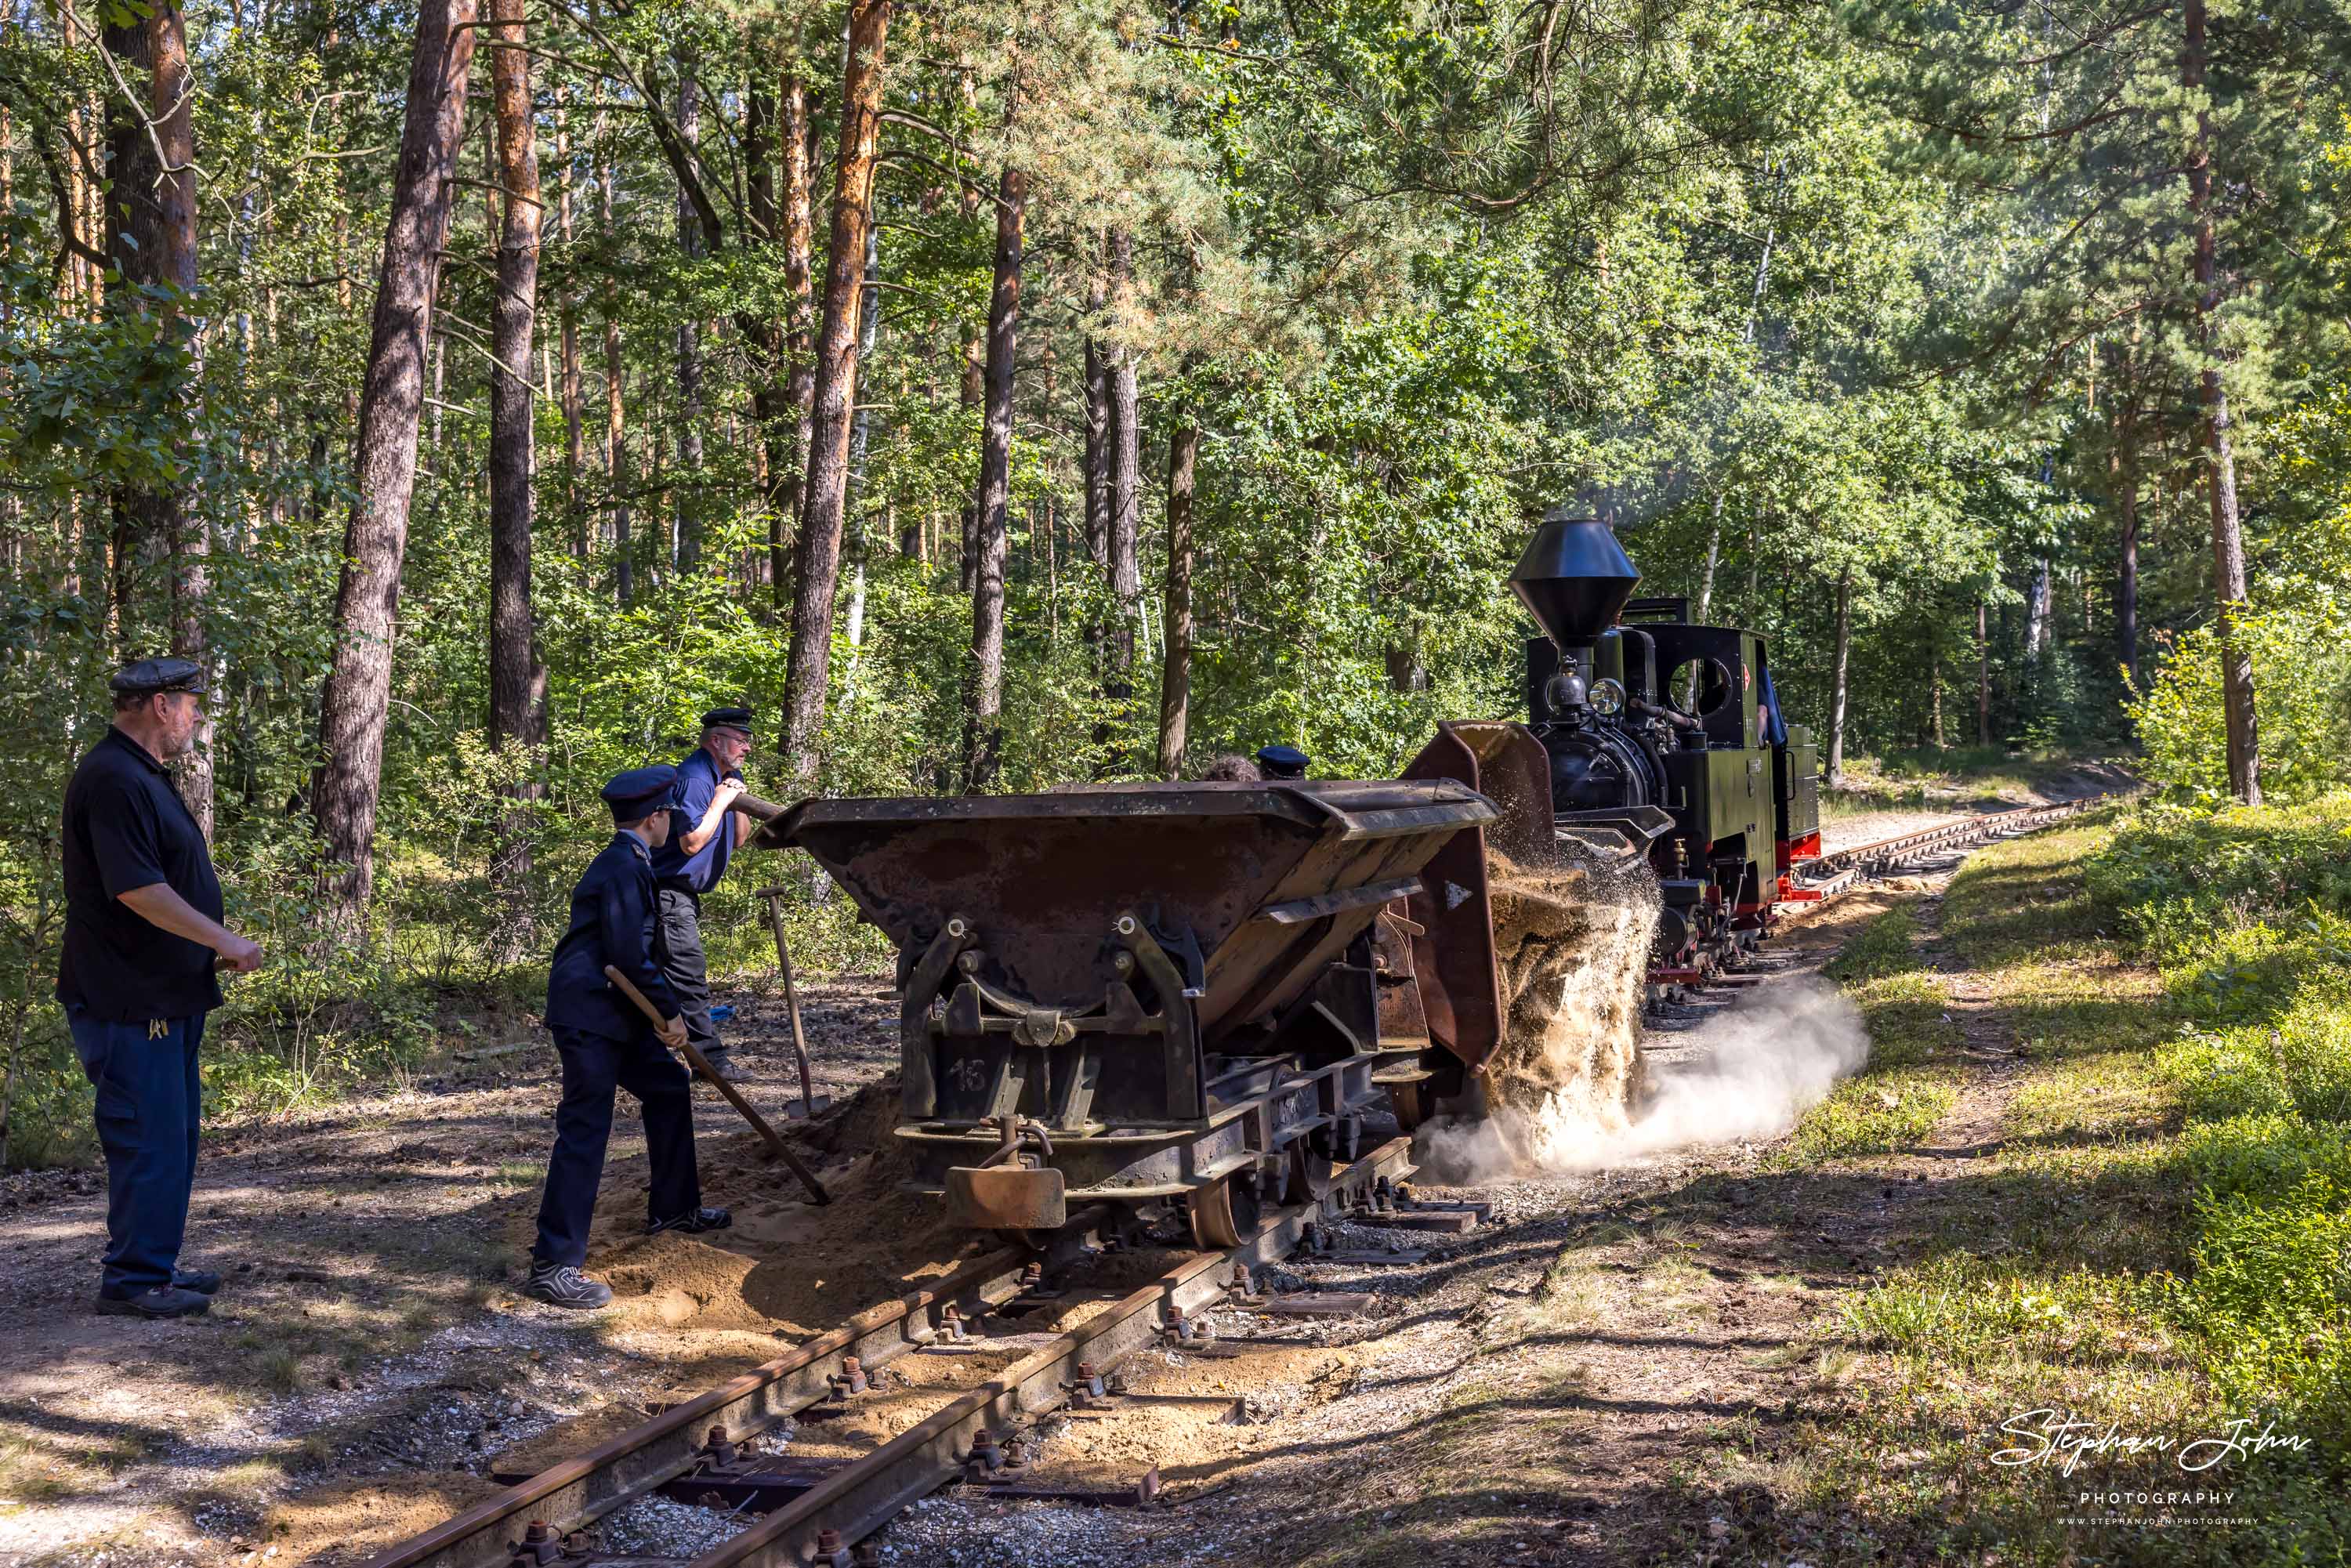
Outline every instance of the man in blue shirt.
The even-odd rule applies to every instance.
[[[563,1088],[531,1260],[528,1293],[559,1306],[590,1311],[610,1303],[611,1289],[583,1274],[592,1213],[607,1150],[618,1089],[626,1089],[639,1100],[648,1139],[650,1230],[699,1233],[729,1226],[727,1210],[702,1206],[692,1123],[690,1077],[668,1051],[687,1038],[677,1003],[655,955],[656,900],[650,857],[667,839],[674,769],[664,764],[619,774],[601,791],[615,818],[615,837],[589,866],[572,892],[569,927],[552,956],[546,1018],[561,1058]],[[658,1029],[604,975],[608,965],[625,976],[664,1017]]]
[[[131,664],[113,677],[114,725],[78,763],[65,795],[62,869],[67,915],[57,990],[80,1063],[95,1089],[95,1119],[108,1169],[108,1239],[96,1307],[99,1312],[162,1319],[202,1315],[222,1281],[215,1271],[179,1268],[200,1136],[199,1049],[208,1012],[223,1002],[214,970],[253,971],[263,959],[258,945],[225,928],[223,898],[203,832],[172,787],[164,764],[187,750],[203,718],[204,671],[190,660],[169,658]]]
[[[723,707],[703,715],[701,745],[679,763],[670,803],[669,839],[653,851],[652,866],[658,891],[659,959],[682,1008],[689,1038],[720,1076],[739,1082],[745,1075],[717,1037],[710,1014],[705,956],[699,932],[699,900],[722,879],[732,854],[749,827],[748,819],[731,808],[746,788],[739,768],[751,753],[752,712],[746,707]]]

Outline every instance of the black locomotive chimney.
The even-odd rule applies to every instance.
[[[1510,576],[1510,585],[1554,643],[1563,651],[1588,647],[1612,625],[1641,579],[1609,528],[1593,517],[1573,516],[1567,507],[1549,511]]]

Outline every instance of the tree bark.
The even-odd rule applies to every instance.
[[[160,312],[167,327],[166,351],[177,353],[184,303],[197,287],[197,193],[193,115],[193,88],[183,11],[169,0],[158,0],[149,14],[103,27],[103,43],[135,89],[143,77],[148,88],[144,105],[109,99],[105,249],[128,283],[176,290]],[[190,513],[186,485],[117,491],[118,538],[134,538],[140,553],[164,553],[170,563],[170,643],[175,655],[208,664],[204,612],[208,587],[209,540],[204,521]],[[212,721],[207,717],[178,769],[182,797],[207,839],[213,834],[215,794]],[[117,310],[143,311],[144,295],[127,287],[114,291],[110,300]],[[195,349],[192,330],[185,346],[192,366]]]
[[[966,792],[985,793],[998,783],[1001,766],[1001,719],[1010,466],[1027,178],[1021,170],[1007,167],[1000,178],[992,289],[987,335],[984,412],[976,513],[978,536],[973,596],[971,697],[966,729]]]
[[[1848,690],[1847,682],[1850,645],[1851,571],[1849,568],[1840,573],[1835,598],[1831,709],[1825,762],[1825,784],[1833,789],[1842,786]]]
[[[821,328],[818,340],[805,498],[796,549],[793,625],[786,683],[783,750],[791,782],[805,793],[816,778],[827,692],[830,650],[846,498],[849,449],[858,369],[857,353],[864,264],[879,141],[879,112],[888,28],[895,0],[852,0]]]
[[[1977,710],[1977,744],[1988,747],[1991,743],[1991,684],[1989,671],[1989,645],[1987,605],[1980,599],[1976,606],[1976,642],[1978,657],[1976,706]]]
[[[475,0],[422,0],[360,401],[353,471],[355,496],[344,538],[336,618],[338,641],[321,705],[321,764],[314,784],[314,810],[325,856],[340,868],[325,878],[331,932],[351,939],[363,933],[372,882],[373,850],[399,590],[414,476],[424,353],[434,311],[437,266],[447,235],[476,16]]]
[[[2204,362],[2199,378],[2219,617],[2229,781],[2231,794],[2249,806],[2262,801],[2254,682],[2250,652],[2236,635],[2237,622],[2250,597],[2240,527],[2231,432],[2231,423],[2217,328],[2221,299],[2212,197],[2210,110],[2201,103],[2207,52],[2206,0],[2186,0],[2182,79],[2190,98],[2199,101],[2188,169],[2195,241],[2193,267]]]
[[[626,452],[622,343],[619,322],[620,304],[617,278],[608,270],[603,289],[603,359],[607,419],[604,445],[614,558],[614,588],[617,603],[626,609],[633,599],[633,564],[632,557],[632,507],[627,496],[631,480]],[[617,237],[613,214],[617,181],[616,162],[607,152],[597,181],[599,216],[608,242]],[[607,112],[600,104],[597,120],[597,138],[600,148],[606,145]]]
[[[534,508],[532,469],[534,423],[531,370],[541,237],[541,211],[528,55],[525,47],[525,0],[493,0],[493,99],[505,206],[497,258],[490,400],[490,737],[493,747],[542,747],[547,742],[547,673],[538,648],[531,595]],[[530,939],[531,803],[544,794],[541,783],[528,778],[513,786],[491,868],[493,882],[509,895],[509,951],[518,952]]]
[[[1085,424],[1084,434],[1085,535],[1089,552],[1098,569],[1108,571],[1110,524],[1109,450],[1110,410],[1110,377],[1108,358],[1102,344],[1090,335],[1085,341]],[[1089,318],[1097,318],[1108,303],[1105,275],[1096,271],[1090,283],[1087,308]]]
[[[814,387],[811,266],[813,231],[810,145],[810,110],[806,85],[795,73],[783,76],[779,98],[783,159],[781,234],[788,293],[786,399],[795,423],[789,478],[779,476],[778,500],[771,525],[772,603],[779,613],[789,605],[789,527],[803,508]]]
[[[1194,561],[1193,525],[1198,433],[1188,404],[1179,403],[1173,412],[1170,429],[1166,502],[1167,558],[1164,605],[1165,633],[1157,759],[1159,776],[1169,780],[1181,777],[1188,738],[1188,707],[1194,624],[1191,583]]]
[[[1113,350],[1104,372],[1108,392],[1108,427],[1106,433],[1108,570],[1116,621],[1109,634],[1103,691],[1112,713],[1096,732],[1096,740],[1113,747],[1104,762],[1113,772],[1124,767],[1123,738],[1131,719],[1139,613],[1140,435],[1138,387],[1133,350],[1122,347]],[[1126,230],[1113,230],[1107,243],[1112,298],[1123,301],[1132,279],[1132,236]]]
[[[567,286],[559,298],[560,366],[559,397],[566,434],[565,512],[573,558],[584,562],[589,555],[588,523],[580,495],[586,455],[583,414],[582,372],[576,294]],[[557,120],[558,152],[561,169],[558,207],[559,240],[568,258],[573,240],[573,170],[567,107],[559,108]]]
[[[680,313],[675,329],[677,377],[680,402],[677,450],[681,474],[674,489],[674,571],[682,578],[698,569],[702,547],[702,475],[704,454],[699,325],[690,301]],[[698,143],[700,97],[693,55],[681,49],[674,57],[680,71],[675,124],[679,138],[689,151]],[[682,179],[676,200],[676,231],[681,252],[690,264],[707,255],[701,219]]]
[[[2126,451],[2120,458],[2119,488],[2121,520],[2116,610],[2117,653],[2127,682],[2136,688],[2138,675],[2137,626],[2139,516],[2138,511],[2138,480],[2136,453]]]

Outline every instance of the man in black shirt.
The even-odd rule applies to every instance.
[[[177,794],[163,764],[185,751],[203,717],[204,674],[185,659],[160,659],[131,664],[113,676],[115,724],[78,762],[65,798],[62,870],[68,910],[57,988],[78,1057],[96,1091],[95,1120],[109,1169],[109,1236],[96,1309],[103,1312],[161,1318],[201,1314],[221,1282],[216,1273],[178,1268],[199,1141],[200,1092],[198,1052],[206,1015],[222,1001],[214,966],[250,972],[263,960],[260,946],[224,927],[222,896],[203,833]]]

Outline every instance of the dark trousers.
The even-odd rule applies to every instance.
[[[671,1219],[700,1206],[700,1191],[692,1124],[690,1076],[649,1031],[628,1042],[559,1026],[552,1030],[561,1061],[563,1087],[533,1254],[540,1261],[578,1267],[587,1259],[590,1228],[615,1110],[616,1089],[627,1089],[640,1103],[646,1131],[651,1171],[649,1220]]]
[[[698,928],[699,896],[688,889],[664,886],[657,889],[657,942],[655,958],[678,998],[689,1040],[705,1057],[716,1062],[726,1051],[710,1018],[706,960]]]
[[[108,1167],[108,1246],[103,1258],[100,1294],[120,1299],[170,1284],[183,1243],[200,1138],[201,1094],[198,1053],[206,1019],[202,1014],[165,1020],[120,1023],[94,1019],[78,1008],[68,1011],[69,1029],[78,1058],[95,1091],[95,1123]]]

